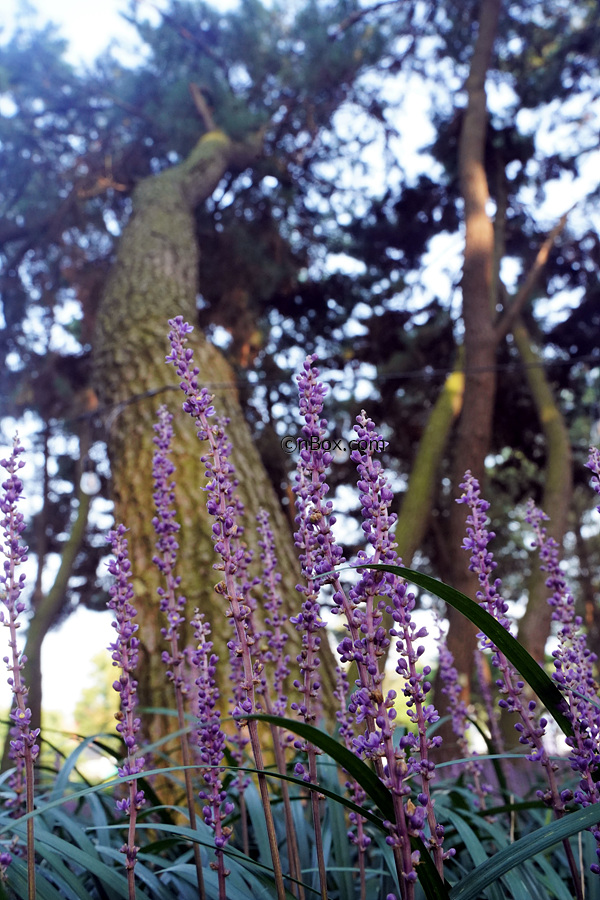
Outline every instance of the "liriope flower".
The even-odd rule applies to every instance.
[[[109,645],[113,666],[120,668],[120,675],[113,683],[113,688],[119,694],[120,707],[116,729],[124,741],[127,753],[126,759],[118,769],[118,776],[123,777],[136,776],[143,771],[144,757],[139,755],[139,748],[135,739],[142,723],[136,715],[137,697],[137,682],[135,675],[138,659],[139,639],[135,636],[139,626],[134,621],[137,610],[133,607],[134,592],[131,583],[131,571],[125,527],[121,524],[109,533],[108,539],[111,544],[113,556],[108,565],[109,573],[116,579],[109,589],[110,599],[106,605],[115,613],[112,625],[117,634],[116,640]],[[138,790],[137,779],[133,777],[129,782],[128,795],[116,802],[117,809],[130,817],[128,840],[120,849],[126,855],[128,875],[132,876],[139,848],[135,844],[135,825],[138,811],[144,803],[144,791]]]

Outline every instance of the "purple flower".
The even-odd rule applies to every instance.
[[[17,575],[17,570],[27,559],[28,547],[21,543],[20,537],[25,528],[24,518],[18,507],[23,491],[23,484],[17,473],[26,464],[19,457],[23,450],[16,434],[9,459],[3,459],[0,464],[7,471],[7,478],[3,481],[0,496],[0,505],[4,562],[0,580],[0,598],[7,612],[0,610],[0,621],[9,631],[8,645],[10,653],[3,658],[9,673],[8,682],[14,697],[14,705],[10,715],[13,725],[11,729],[10,756],[16,763],[16,772],[10,781],[16,792],[16,799],[9,805],[16,807],[23,792],[25,778],[33,783],[33,763],[40,751],[36,742],[40,729],[31,729],[31,712],[27,705],[28,689],[23,680],[22,673],[27,658],[17,649],[17,631],[20,626],[19,617],[25,610],[26,606],[21,596],[25,586],[26,574]]]
[[[236,636],[229,644],[230,651],[240,656],[243,663],[243,675],[240,685],[241,697],[232,714],[242,716],[256,710],[255,687],[255,671],[250,648],[256,639],[251,630],[251,607],[244,579],[249,557],[247,547],[239,540],[243,531],[240,519],[244,507],[234,493],[237,483],[230,457],[232,448],[225,432],[227,421],[222,419],[210,420],[214,413],[211,396],[205,388],[200,389],[197,378],[199,371],[193,364],[193,351],[186,347],[187,336],[193,329],[179,316],[168,321],[171,328],[169,335],[172,352],[166,359],[174,364],[181,379],[180,386],[187,397],[182,408],[194,418],[199,439],[209,441],[209,450],[202,458],[206,468],[207,486],[207,510],[214,519],[212,538],[215,549],[222,561],[214,566],[224,574],[224,580],[217,584],[215,590],[228,603],[226,613],[233,621]]]
[[[290,705],[311,725],[317,720],[320,711],[318,670],[320,665],[318,654],[321,640],[320,631],[326,626],[322,619],[318,599],[321,587],[328,579],[321,578],[322,574],[333,573],[334,566],[342,561],[341,549],[336,546],[332,531],[335,520],[332,502],[325,499],[328,492],[325,470],[333,458],[329,452],[320,449],[327,433],[327,421],[321,418],[326,387],[318,381],[319,370],[312,365],[315,358],[308,355],[303,366],[303,371],[298,377],[300,411],[305,423],[302,428],[304,444],[300,452],[294,488],[297,530],[294,535],[295,543],[300,551],[299,557],[305,582],[296,588],[304,597],[300,613],[290,619],[302,637],[302,652],[297,658],[303,679],[294,681],[295,688],[303,695],[303,701]]]
[[[153,558],[154,563],[165,578],[167,588],[159,587],[160,609],[166,615],[168,627],[161,629],[161,633],[170,644],[170,652],[164,651],[162,655],[163,662],[168,666],[167,676],[173,683],[176,691],[186,694],[190,690],[183,676],[184,654],[179,648],[180,627],[185,621],[183,615],[187,598],[177,593],[182,579],[174,574],[179,546],[177,540],[179,526],[175,517],[175,482],[170,479],[175,470],[170,456],[173,433],[171,422],[172,418],[164,404],[158,411],[158,423],[153,427],[156,433],[153,441],[156,447],[153,457],[154,499],[156,514],[152,520],[157,537],[156,548],[157,552]]]
[[[115,618],[111,626],[116,629],[117,637],[109,646],[114,667],[120,668],[120,676],[113,683],[114,690],[119,694],[120,708],[116,729],[124,741],[127,755],[122,765],[117,769],[119,777],[135,776],[143,770],[144,758],[139,756],[136,735],[140,728],[140,720],[135,714],[137,702],[137,682],[134,677],[138,659],[139,639],[135,636],[139,626],[133,621],[137,611],[132,604],[134,594],[131,582],[131,566],[128,556],[128,545],[125,527],[121,524],[108,535],[114,557],[108,564],[108,570],[115,580],[109,589],[110,599],[106,605],[114,612]],[[134,843],[134,831],[137,812],[145,802],[143,791],[138,790],[136,777],[129,781],[129,795],[116,802],[116,808],[130,817],[129,841],[120,848],[126,857],[126,868],[132,870],[135,865],[138,849]]]
[[[169,335],[172,351],[165,359],[167,363],[173,363],[177,373],[181,379],[180,386],[186,396],[183,406],[183,410],[191,415],[196,421],[199,429],[198,436],[202,441],[208,438],[204,428],[207,417],[214,415],[213,398],[205,387],[200,389],[197,378],[200,369],[190,365],[193,361],[193,351],[185,346],[187,342],[187,335],[193,331],[193,327],[184,321],[182,316],[178,316],[168,322],[171,328]]]
[[[575,615],[575,602],[560,566],[558,543],[547,532],[542,523],[548,518],[530,501],[527,511],[526,520],[534,529],[534,546],[539,550],[542,570],[547,574],[546,585],[552,592],[547,602],[553,607],[552,619],[559,623],[558,638],[558,649],[552,652],[555,671],[553,677],[567,698],[568,706],[566,713],[573,727],[574,737],[566,737],[566,742],[571,749],[570,760],[573,770],[579,774],[580,781],[571,798],[583,807],[600,802],[600,789],[593,775],[600,767],[600,713],[597,707],[598,688],[594,675],[594,665],[598,657],[587,646],[586,636],[582,629],[582,619]]]
[[[277,570],[278,561],[275,552],[274,536],[270,524],[269,515],[266,510],[261,509],[257,516],[262,577],[263,593],[263,607],[267,614],[265,621],[265,635],[268,648],[262,657],[265,667],[261,676],[260,692],[265,698],[268,712],[281,716],[286,715],[288,698],[285,693],[285,683],[290,671],[289,665],[290,657],[283,652],[289,637],[284,630],[284,624],[287,618],[281,611],[283,603],[278,586],[281,581],[281,575]],[[265,673],[272,671],[271,677],[273,701],[270,701],[269,683]]]
[[[197,689],[197,725],[195,729],[200,755],[201,770],[207,789],[199,792],[198,796],[204,803],[202,810],[206,824],[214,830],[218,861],[223,879],[228,872],[224,869],[221,851],[231,836],[231,828],[223,825],[223,820],[233,811],[234,805],[227,801],[227,793],[223,788],[223,770],[220,766],[225,754],[226,738],[220,723],[220,712],[217,706],[219,694],[216,682],[216,670],[218,662],[218,656],[212,652],[213,643],[209,640],[210,627],[201,613],[197,609],[192,623],[197,644],[197,648],[192,658],[192,665],[198,673],[195,682]]]
[[[497,565],[492,552],[488,550],[488,544],[496,535],[492,532],[488,532],[486,526],[488,522],[487,513],[490,504],[480,496],[479,482],[467,470],[464,481],[460,486],[464,493],[456,502],[466,504],[470,510],[467,520],[467,536],[464,538],[462,548],[471,552],[469,569],[478,576],[480,588],[476,595],[477,600],[506,630],[510,632],[510,623],[506,616],[508,605],[501,596],[501,579],[492,580],[491,576]],[[493,646],[484,635],[479,635],[483,647]]]
[[[593,475],[591,481],[592,486],[596,493],[600,494],[600,449],[596,447],[591,447],[589,451],[588,461],[585,466],[592,471]],[[598,512],[600,512],[600,504],[597,508]]]
[[[501,708],[516,715],[519,719],[515,726],[521,744],[530,748],[527,759],[540,762],[546,773],[549,789],[545,792],[538,791],[538,797],[554,808],[558,816],[563,814],[565,806],[557,786],[555,773],[558,767],[551,760],[542,742],[548,720],[542,717],[538,719],[535,700],[527,702],[524,693],[525,684],[503,654],[485,636],[480,635],[482,645],[493,649],[492,662],[500,669],[501,677],[495,682],[502,696],[498,703]],[[491,574],[496,566],[492,553],[488,549],[488,544],[494,535],[487,531],[487,511],[489,504],[481,498],[478,481],[468,471],[461,487],[464,492],[457,502],[466,504],[470,511],[467,520],[467,537],[463,543],[463,548],[471,551],[470,568],[478,577],[481,589],[477,592],[477,600],[510,634],[510,623],[506,616],[508,607],[501,594],[501,583],[499,579],[492,581]]]

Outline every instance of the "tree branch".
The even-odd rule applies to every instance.
[[[195,82],[190,82],[189,86],[189,90],[196,109],[200,116],[207,131],[214,131],[216,127],[212,114],[201,88]]]
[[[335,29],[330,32],[328,36],[331,41],[339,39],[344,32],[371,13],[377,12],[382,8],[392,5],[398,5],[401,0],[382,0],[373,6],[354,11],[343,20],[339,24]]]
[[[546,264],[551,250],[556,240],[564,228],[568,217],[574,206],[565,212],[548,236],[538,251],[536,258],[524,281],[518,290],[510,306],[500,318],[494,329],[498,343],[512,330],[513,326],[532,294],[537,284],[539,278]]]

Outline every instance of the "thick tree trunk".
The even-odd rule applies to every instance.
[[[141,660],[138,674],[140,704],[149,707],[172,706],[172,689],[161,661],[163,616],[159,609],[157,591],[160,581],[152,560],[155,546],[152,473],[153,431],[157,407],[166,402],[174,416],[174,461],[176,468],[178,514],[180,525],[179,571],[190,617],[196,607],[207,613],[212,625],[215,650],[222,660],[220,686],[224,697],[229,696],[227,641],[231,639],[231,628],[213,588],[219,577],[213,570],[215,558],[206,508],[204,466],[200,458],[206,447],[199,442],[192,422],[181,410],[182,400],[173,368],[166,365],[168,319],[179,314],[195,323],[199,257],[194,222],[194,209],[213,192],[223,174],[232,167],[251,164],[255,149],[236,146],[221,132],[205,134],[186,162],[140,183],[133,194],[133,215],[122,237],[117,260],[108,281],[99,312],[95,345],[95,386],[101,405],[107,408],[106,425],[112,472],[115,519],[128,527],[141,642]],[[261,506],[271,513],[282,579],[281,588],[288,614],[297,608],[298,565],[289,529],[254,445],[240,407],[233,373],[220,352],[196,330],[190,337],[201,380],[214,394],[216,411],[230,418],[228,430],[234,449],[232,458],[239,480],[239,492],[246,506],[246,538],[255,547],[255,516]],[[144,720],[147,735],[155,740],[168,730],[168,724],[158,715]],[[331,670],[332,657],[325,648],[324,656]]]
[[[465,242],[462,284],[465,368],[465,383],[462,409],[458,425],[452,468],[452,479],[454,498],[460,495],[459,485],[467,469],[483,482],[485,458],[491,444],[492,418],[496,386],[495,361],[497,341],[494,331],[494,311],[492,305],[492,284],[494,261],[494,228],[488,212],[489,192],[484,162],[487,115],[485,82],[492,55],[500,8],[500,0],[482,0],[479,19],[479,29],[466,86],[468,100],[462,124],[458,150],[458,165],[461,192],[464,200]],[[449,536],[452,586],[473,597],[478,585],[468,569],[468,559],[460,549],[465,529],[465,506],[453,504],[450,516]],[[448,644],[459,672],[470,673],[473,667],[473,655],[476,645],[476,629],[450,607],[448,615],[450,625]],[[436,700],[440,700],[440,685],[436,683]],[[450,732],[447,728],[446,745],[450,744]]]

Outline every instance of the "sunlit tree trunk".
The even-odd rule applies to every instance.
[[[478,32],[466,85],[467,103],[463,118],[458,149],[458,167],[461,193],[464,201],[465,243],[462,282],[462,319],[464,330],[464,397],[453,450],[452,479],[454,498],[460,494],[459,485],[467,469],[482,482],[485,474],[485,458],[491,444],[492,418],[496,386],[495,363],[497,340],[494,330],[494,311],[492,305],[492,288],[494,261],[494,228],[487,209],[490,197],[485,167],[485,141],[488,122],[485,84],[487,72],[491,62],[501,4],[499,0],[482,0],[479,17]],[[468,558],[460,549],[465,528],[465,506],[452,503],[449,531],[451,578],[453,586],[473,597],[478,585],[468,569]],[[450,607],[447,611],[450,625],[448,644],[459,672],[470,673],[473,667],[473,655],[476,645],[476,629]],[[448,750],[451,736],[449,728],[445,737]],[[441,698],[438,689],[435,698]]]

